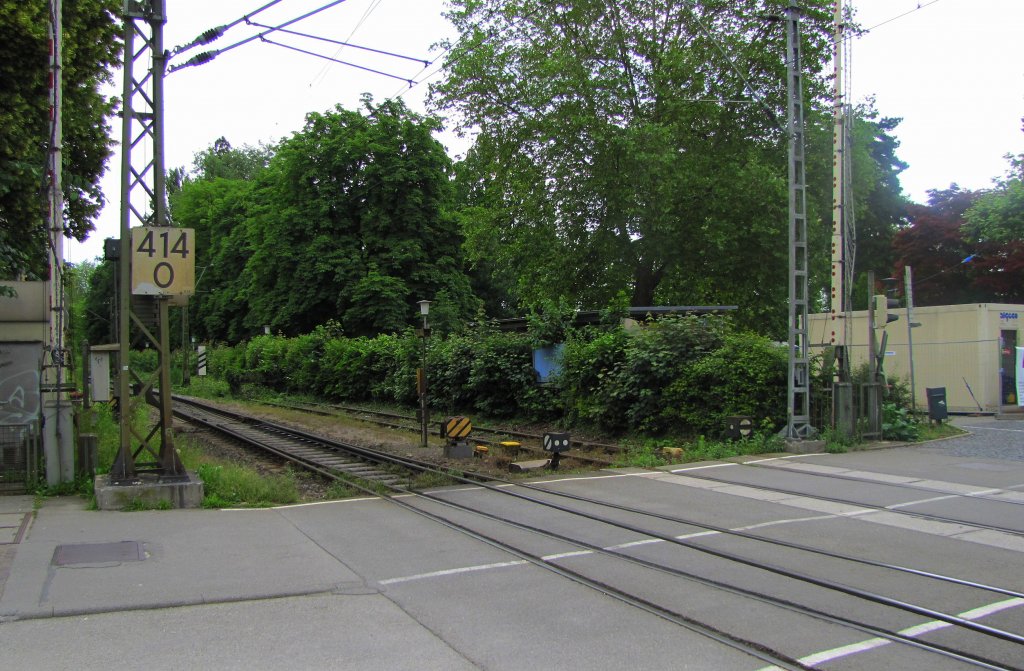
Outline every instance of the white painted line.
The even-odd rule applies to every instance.
[[[965,495],[972,495],[991,490],[985,487],[978,486],[947,481],[933,480],[921,480],[915,484],[932,489],[945,491]]]
[[[889,510],[893,510],[921,504],[934,502],[953,499],[962,497],[958,494],[940,496],[906,502],[904,503],[894,504],[884,507]]]
[[[902,529],[944,537],[960,537],[960,535],[978,529],[967,523],[956,523],[931,520],[908,516],[897,512],[885,512],[874,511],[860,518],[864,521]]]
[[[882,638],[873,638],[856,643],[813,654],[799,659],[800,663],[809,666],[813,666],[834,661],[840,658],[864,652],[897,642]],[[1006,610],[1024,605],[1024,599],[1014,598],[984,606],[961,613],[957,617],[973,621]],[[927,633],[954,626],[953,624],[941,621],[929,621],[897,632],[904,636],[915,638]],[[781,668],[773,665],[759,669],[759,671],[777,671]]]
[[[529,484],[552,484],[568,482],[585,481],[593,480],[610,479],[629,477],[635,477],[639,475],[645,475],[640,473],[622,473],[620,474],[613,474],[592,476],[568,477],[554,479],[533,481]]]
[[[740,463],[746,464],[761,463],[782,460],[788,460],[816,456],[823,456],[828,453],[810,453],[808,454],[799,454],[787,455],[779,457],[774,457],[762,459],[752,460],[742,462]]]
[[[337,504],[352,503],[370,501],[379,501],[380,497],[356,497],[354,498],[336,499],[332,500],[283,505],[264,508],[222,508],[217,510],[226,512],[245,511],[274,510],[281,510],[333,504]]]
[[[979,430],[997,431],[1008,432],[1024,432],[1024,429],[1015,429],[999,428],[980,426],[967,426],[965,425],[960,428],[974,429]]]
[[[843,467],[836,467],[812,463],[794,462],[776,465],[772,467],[782,470],[833,475],[848,473],[851,469]]]
[[[793,523],[797,523],[813,521],[820,521],[834,519],[835,515],[818,515],[801,518],[793,518],[766,522],[735,528],[731,530],[736,531],[748,531],[763,528],[788,524]]]
[[[429,578],[439,577],[481,571],[527,564],[528,562],[524,560],[518,560],[514,561],[504,562],[442,570],[433,572],[401,577],[393,578],[379,581],[379,584],[384,585],[395,584]]]
[[[616,550],[646,545],[657,544],[665,542],[662,539],[652,538],[639,541],[635,541],[611,546],[603,548],[607,550]]]
[[[723,463],[711,464],[700,466],[680,468],[671,470],[670,473],[679,473],[689,471],[702,470],[716,468],[735,466],[742,465],[734,462],[727,463]]]
[[[882,510],[826,501],[809,496],[779,495],[768,494],[757,488],[666,473],[655,476],[658,481],[701,489],[717,493],[773,503],[782,506],[823,513],[831,517],[849,517],[872,523],[971,542],[1018,551],[1024,546],[1019,537],[995,531],[987,534],[974,533],[979,530],[968,523],[960,524],[925,520],[899,513],[899,508],[928,502],[954,498],[962,495],[954,494],[892,505]],[[779,521],[783,524],[802,521],[800,519]],[[823,518],[813,517],[801,519],[815,520]]]
[[[595,553],[590,550],[582,550],[580,551],[570,552],[548,555],[541,557],[542,560],[546,561],[550,561],[567,558],[582,556],[587,556]]]
[[[1013,535],[1002,532],[991,530],[973,530],[962,534],[958,534],[954,536],[957,540],[961,540],[1024,553],[1024,540],[1021,536]]]

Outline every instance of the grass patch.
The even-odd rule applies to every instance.
[[[120,509],[125,512],[149,511],[156,510],[172,510],[173,506],[170,501],[162,500],[155,502],[149,502],[138,499],[134,499]]]
[[[410,484],[410,488],[420,490],[454,485],[460,483],[453,476],[461,477],[460,473],[432,472],[425,472],[417,475]]]
[[[639,443],[628,444],[616,462],[616,466],[626,467],[655,468],[673,463],[683,463],[699,461],[722,460],[739,456],[780,452],[785,448],[783,439],[773,433],[763,433],[733,441],[709,440],[702,435],[695,439],[661,440],[648,439]]]
[[[350,498],[362,495],[364,493],[356,489],[344,480],[335,480],[330,485],[326,493],[328,499],[339,499]]]
[[[298,502],[299,498],[296,476],[291,470],[275,475],[264,475],[252,468],[216,459],[204,453],[196,443],[189,439],[179,437],[177,450],[186,470],[195,471],[204,484],[203,508],[240,507],[264,507]]]
[[[966,435],[967,432],[951,424],[945,422],[937,423],[933,423],[926,421],[919,424],[919,432],[918,441],[920,442],[958,436]]]
[[[230,386],[226,381],[208,376],[198,377],[199,376],[190,378],[189,385],[181,387],[177,390],[183,394],[200,398],[211,399],[225,399],[231,397]]]

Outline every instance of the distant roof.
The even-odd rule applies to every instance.
[[[709,314],[729,312],[737,310],[738,306],[648,306],[646,307],[632,307],[628,309],[628,313],[631,318],[640,320],[672,314]],[[500,330],[505,331],[524,331],[528,329],[528,319],[523,317],[495,320]],[[573,326],[582,326],[600,323],[601,319],[601,310],[577,311]]]

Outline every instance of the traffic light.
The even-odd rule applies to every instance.
[[[899,319],[898,315],[892,311],[899,307],[899,300],[885,295],[874,295],[874,324],[875,328],[884,328],[890,323]]]

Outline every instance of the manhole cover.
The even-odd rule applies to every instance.
[[[122,541],[122,542],[58,545],[55,549],[52,564],[59,566],[64,566],[80,564],[91,564],[132,561],[140,561],[144,559],[143,549],[140,543],[136,541]]]

